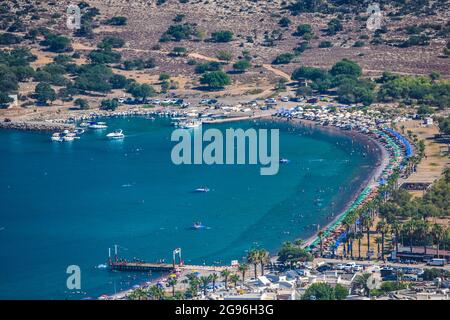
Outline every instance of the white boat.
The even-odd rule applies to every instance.
[[[91,124],[87,122],[83,122],[78,125],[81,127],[89,127],[90,125]]]
[[[72,141],[76,138],[75,137],[71,136],[64,136],[62,139],[63,141],[68,142]]]
[[[106,123],[104,122],[93,122],[89,124],[89,128],[94,129],[106,129],[107,127]]]
[[[123,131],[121,130],[117,130],[113,132],[106,135],[108,138],[115,139],[123,139],[124,137]]]
[[[196,120],[191,120],[193,121],[184,121],[180,122],[178,126],[181,128],[187,129],[191,129],[200,127],[202,124],[201,122]]]
[[[198,188],[194,190],[195,192],[200,193],[206,193],[210,191],[210,189],[206,187],[200,187],[202,188]]]
[[[62,141],[62,138],[60,133],[54,133],[51,138],[52,141],[56,141],[58,142]]]

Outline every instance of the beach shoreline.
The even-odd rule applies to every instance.
[[[359,132],[351,131],[344,131],[334,127],[324,126],[320,125],[313,121],[302,119],[293,119],[289,121],[279,118],[265,117],[258,120],[264,120],[277,121],[294,125],[310,126],[320,130],[327,131],[332,133],[354,138],[365,144],[370,144],[377,147],[378,152],[377,155],[376,164],[368,176],[360,185],[357,192],[354,192],[351,198],[344,203],[343,207],[335,217],[325,225],[323,226],[312,235],[305,239],[301,237],[296,238],[296,240],[302,240],[303,244],[302,247],[306,248],[310,246],[318,237],[319,232],[329,229],[334,224],[343,216],[366,188],[370,188],[373,190],[377,185],[376,181],[388,164],[390,159],[388,152],[380,142],[368,135]]]

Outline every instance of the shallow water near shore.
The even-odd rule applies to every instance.
[[[77,141],[63,143],[51,142],[49,133],[10,131],[0,131],[0,262],[0,298],[67,299],[79,299],[115,293],[158,275],[111,272],[98,266],[106,263],[108,248],[118,243],[120,257],[130,259],[137,258],[152,262],[162,259],[171,262],[172,250],[181,246],[184,263],[188,264],[229,265],[232,259],[241,260],[252,247],[262,247],[274,252],[285,241],[308,237],[315,233],[318,224],[323,226],[331,221],[345,206],[369,177],[378,160],[379,153],[366,146],[366,142],[310,126],[293,126],[289,124],[266,121],[248,121],[203,126],[224,130],[228,128],[280,128],[280,157],[289,159],[290,163],[280,165],[280,172],[274,176],[260,176],[260,165],[187,165],[175,166],[169,157],[174,143],[169,140],[173,129],[168,119],[151,120],[144,117],[106,119],[109,129],[102,131],[89,130]],[[77,264],[81,269],[81,292],[70,292],[66,287],[66,267]],[[123,141],[108,141],[105,134],[119,128],[127,135]],[[195,221],[200,221],[209,228],[199,230],[190,230]],[[212,191],[206,193],[193,193],[193,189],[206,186]]]

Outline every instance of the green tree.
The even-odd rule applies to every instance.
[[[228,281],[231,274],[231,271],[229,269],[225,269],[221,271],[221,276],[223,277],[225,286],[225,289],[228,290]]]
[[[242,282],[244,285],[245,281],[245,275],[249,268],[250,267],[246,264],[239,264],[238,268],[239,272],[241,272],[242,278]]]
[[[122,26],[127,24],[127,18],[122,16],[116,16],[109,19],[106,22],[106,24],[116,26]]]
[[[355,62],[347,59],[343,59],[335,64],[330,71],[330,73],[334,76],[346,76],[350,77],[359,78],[362,74],[362,70],[360,66]]]
[[[237,286],[237,284],[239,280],[239,276],[236,274],[232,274],[230,277],[230,281],[234,283],[235,289]]]
[[[212,33],[212,40],[215,42],[221,43],[225,42],[229,42],[233,40],[233,32],[227,30],[225,31],[220,31]]]
[[[298,24],[295,34],[297,36],[304,36],[304,35],[312,32],[312,26],[309,24],[300,24],[299,26]]]
[[[47,83],[41,82],[36,85],[35,92],[36,100],[41,103],[46,104],[48,100],[52,103],[57,97],[55,90]]]
[[[100,109],[104,110],[113,111],[117,109],[119,105],[118,101],[116,100],[106,99],[101,101]]]
[[[213,72],[208,72],[203,75],[200,80],[200,84],[207,85],[209,88],[214,89],[222,88],[232,83],[230,78],[225,72],[221,71],[211,71]]]
[[[282,17],[279,21],[279,25],[284,28],[290,27],[289,26],[292,22],[289,18],[285,17]]]
[[[343,26],[340,20],[335,18],[331,20],[330,21],[327,25],[327,34],[330,35],[334,35],[343,30]]]
[[[326,283],[315,283],[311,285],[305,290],[305,292],[303,296],[302,295],[302,300],[335,300],[336,296],[335,297],[335,292],[332,286]]]
[[[368,287],[368,280],[371,275],[370,273],[364,273],[364,274],[356,276],[354,280],[353,285],[357,288],[361,289],[363,291],[364,295],[368,295],[367,296],[370,294],[370,290]]]
[[[87,100],[80,98],[79,98],[74,101],[74,105],[79,107],[81,111],[82,110],[85,110],[89,109],[89,104]]]
[[[233,69],[239,72],[244,72],[249,68],[252,66],[248,60],[240,60],[233,64]]]
[[[211,277],[211,281],[213,286],[213,292],[215,292],[216,288],[216,283],[218,279],[219,278],[217,273],[213,273],[209,276]]]
[[[59,53],[73,50],[71,46],[71,41],[68,37],[52,34],[48,34],[45,38],[41,43],[41,45],[48,47],[46,49],[52,52],[56,52]]]
[[[272,64],[278,65],[281,64],[287,64],[291,62],[294,58],[294,54],[290,53],[283,53],[274,58],[276,59],[274,59],[272,62]]]

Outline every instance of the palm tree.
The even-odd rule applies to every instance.
[[[269,262],[270,260],[269,256],[269,252],[267,250],[263,249],[262,249],[260,250],[259,251],[258,257],[259,261],[261,270],[261,275],[264,275],[264,268],[265,264]]]
[[[381,237],[377,237],[375,238],[375,242],[377,245],[377,257],[381,256],[380,255],[380,250],[381,252],[380,247],[382,242],[382,238]]]
[[[414,232],[416,231],[416,227],[417,225],[415,220],[409,220],[404,224],[402,228],[403,232],[407,234],[409,238],[410,247],[410,251],[412,254],[413,250],[413,240]]]
[[[356,234],[356,239],[358,239],[358,258],[361,259],[361,241],[363,237],[363,233],[360,231],[359,230]]]
[[[400,233],[402,229],[402,227],[400,223],[396,218],[391,224],[392,230],[394,231],[395,237],[395,244],[396,252],[398,252],[399,248],[399,239]]]
[[[175,297],[175,285],[177,284],[177,280],[175,278],[171,278],[168,280],[168,284],[172,287],[172,296]]]
[[[429,223],[425,220],[421,220],[417,223],[416,230],[416,231],[419,237],[423,242],[424,249],[424,253],[426,256],[427,252],[427,242],[429,238],[430,231],[430,227]]]
[[[363,227],[366,229],[367,239],[367,257],[369,261],[370,259],[370,229],[372,225],[372,220],[369,214],[365,214],[363,217],[362,222]]]
[[[237,284],[240,278],[239,277],[237,274],[232,274],[230,277],[230,282],[231,280],[234,284],[235,288],[237,287]]]
[[[343,240],[344,253],[344,255],[346,258],[349,250],[349,240],[350,240],[348,236],[350,229],[351,225],[352,225],[349,219],[345,219],[342,224],[344,227],[346,231],[347,236],[346,237],[344,242]]]
[[[216,290],[215,286],[217,279],[218,281],[218,277],[217,273],[213,273],[210,275],[213,287],[213,292],[215,292],[215,288]]]
[[[207,287],[211,281],[211,277],[209,276],[201,276],[200,279],[201,284],[202,284],[203,289],[203,293],[206,297],[207,291]]]
[[[246,282],[245,281],[245,274],[249,268],[250,267],[246,264],[239,264],[238,269],[240,273],[241,271],[242,277],[242,283]]]
[[[142,288],[138,288],[134,290],[129,294],[128,298],[132,300],[146,300],[147,298],[147,291]]]
[[[365,273],[362,275],[357,275],[354,281],[354,285],[361,289],[363,289],[364,295],[367,295],[367,297],[370,293],[370,289],[368,287],[368,280],[371,275],[370,273]]]
[[[164,291],[160,286],[154,285],[148,289],[148,294],[152,299],[157,300],[161,300],[164,296]]]
[[[318,235],[320,243],[320,256],[324,255],[323,254],[323,239],[324,233],[322,230],[318,232]]]
[[[385,259],[384,260],[385,246],[385,236],[389,231],[389,227],[385,220],[384,219],[380,221],[377,226],[377,231],[381,233],[381,255],[383,262]]]
[[[230,270],[226,269],[225,269],[221,272],[221,276],[224,278],[225,288],[227,291],[228,289],[228,279],[231,274]]]
[[[355,233],[353,232],[349,232],[351,233],[348,233],[347,237],[348,241],[348,245],[351,259],[355,258],[354,257],[353,252],[353,244],[355,237]]]
[[[258,250],[255,249],[250,251],[247,257],[247,261],[252,264],[253,264],[254,268],[254,277],[256,280],[257,276],[257,266],[259,262],[259,257],[260,253],[259,250]]]
[[[437,257],[439,258],[440,241],[443,239],[446,233],[446,230],[441,226],[443,225],[435,224],[432,227],[432,234],[437,244]]]

